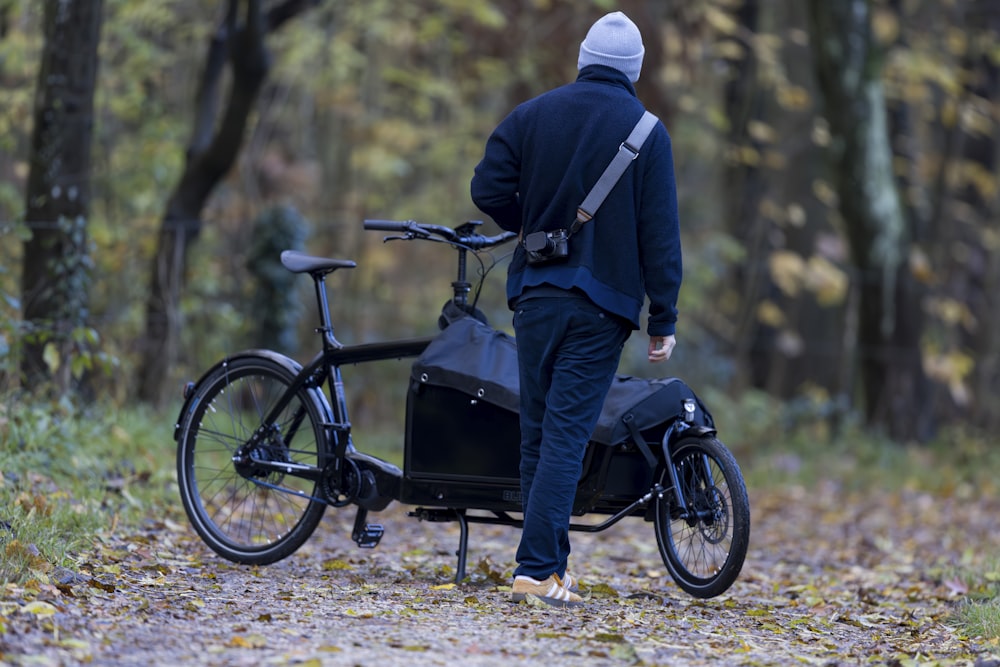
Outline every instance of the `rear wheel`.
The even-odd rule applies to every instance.
[[[197,385],[196,394],[189,399],[178,437],[177,472],[181,498],[190,521],[205,543],[222,557],[244,564],[269,564],[289,556],[311,536],[327,508],[317,483],[253,463],[263,461],[297,464],[322,468],[328,457],[323,429],[323,407],[308,388],[296,393],[253,448],[244,447],[288,389],[294,377],[293,370],[265,356],[246,356],[227,361]],[[233,458],[242,447],[241,457]]]
[[[657,501],[655,516],[655,530],[660,553],[673,579],[684,590],[697,598],[712,598],[728,590],[740,573],[748,547],[750,523],[749,501],[742,474],[731,452],[716,438],[708,436],[682,438],[672,449],[672,462],[675,468],[687,511],[678,504],[669,474],[665,473],[662,484],[666,490]]]

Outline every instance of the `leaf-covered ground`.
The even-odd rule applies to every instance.
[[[236,566],[211,554],[182,522],[151,523],[143,534],[112,536],[82,558],[77,572],[52,572],[48,580],[8,587],[0,599],[0,661],[5,664],[102,665],[416,665],[784,665],[789,664],[1000,665],[1000,648],[993,642],[964,636],[951,616],[968,591],[958,572],[996,566],[1000,543],[1000,501],[954,493],[943,499],[917,492],[848,492],[830,482],[811,489],[788,487],[752,491],[751,547],[741,577],[725,595],[709,600],[693,600],[672,583],[660,559],[651,524],[631,518],[599,534],[574,533],[573,569],[582,576],[587,606],[568,610],[509,602],[509,575],[517,534],[514,528],[470,525],[469,584],[451,585],[458,526],[416,521],[399,504],[374,517],[386,526],[386,536],[376,550],[359,550],[349,539],[352,511],[331,509],[313,539],[294,556],[269,567]]]

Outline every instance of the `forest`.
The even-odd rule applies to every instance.
[[[357,261],[357,269],[332,276],[329,286],[338,339],[349,344],[433,333],[456,269],[449,249],[431,244],[383,243],[383,235],[362,230],[364,218],[408,220],[451,226],[482,218],[469,199],[469,182],[490,131],[517,103],[575,78],[578,46],[589,25],[604,12],[621,9],[640,27],[647,50],[637,95],[665,123],[673,140],[680,199],[685,268],[676,351],[667,371],[721,401],[780,406],[786,423],[809,422],[831,433],[855,423],[896,443],[925,443],[946,430],[993,431],[1000,425],[1000,200],[996,164],[1000,147],[1000,5],[992,0],[364,0],[69,0],[0,0],[0,396],[54,395],[175,409],[183,386],[226,352],[267,345],[302,360],[318,347],[309,281],[281,272],[276,256],[284,248]],[[400,415],[405,369],[382,363],[351,373],[355,422],[373,424]],[[470,274],[484,278],[478,304],[497,328],[510,328],[503,290],[508,248],[469,262]],[[623,358],[621,373],[650,375],[640,331]]]

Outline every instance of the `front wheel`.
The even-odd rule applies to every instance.
[[[749,500],[742,474],[734,457],[722,443],[712,436],[683,437],[672,449],[672,461],[686,508],[680,506],[669,472],[665,473],[662,485],[666,489],[657,500],[655,515],[655,530],[660,553],[674,581],[686,592],[698,598],[710,598],[721,594],[729,588],[739,575],[748,549],[750,522]]]
[[[310,389],[302,388],[289,398],[286,394],[297,370],[293,365],[262,355],[247,355],[224,361],[201,380],[186,404],[178,435],[177,472],[181,498],[190,521],[204,542],[218,554],[236,563],[261,565],[273,563],[293,553],[312,535],[327,507],[315,482],[247,462],[263,460],[322,468],[329,456],[323,429],[323,405]],[[273,424],[264,424],[264,419],[280,401],[287,401]],[[249,451],[246,445],[257,431],[265,433]]]

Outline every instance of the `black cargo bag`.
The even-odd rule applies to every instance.
[[[639,438],[636,434],[658,429],[673,418],[683,414],[683,404],[686,399],[693,399],[696,405],[692,423],[709,428],[714,428],[714,420],[703,403],[690,387],[678,378],[664,378],[650,379],[619,375],[613,380],[592,439],[605,445],[616,445]],[[654,437],[658,440],[662,436],[662,432]]]
[[[411,372],[411,394],[408,398],[409,411],[431,410],[428,400],[418,400],[427,390],[422,388],[444,388],[455,408],[447,413],[437,408],[434,417],[439,436],[444,421],[460,420],[460,428],[468,430],[468,437],[481,442],[496,437],[495,429],[504,433],[504,443],[496,445],[519,450],[519,438],[512,434],[510,422],[500,414],[505,411],[513,413],[515,428],[519,409],[519,385],[516,344],[514,338],[471,317],[462,317],[448,325],[413,364]],[[661,438],[666,425],[683,413],[683,399],[694,399],[696,407],[694,423],[714,429],[713,419],[702,402],[684,382],[676,378],[648,379],[617,375],[610,389],[592,440],[607,445],[618,445],[637,438]],[[491,411],[492,424],[482,418],[485,413],[481,402],[500,409]],[[430,424],[429,418],[415,420],[408,416],[410,424]],[[436,437],[434,447],[441,448],[448,438]],[[478,416],[470,415],[474,406],[478,406]]]
[[[456,389],[467,395],[488,402],[516,413],[519,409],[519,383],[516,346],[514,338],[483,323],[473,317],[463,317],[449,324],[430,344],[412,366],[411,379],[417,382]]]
[[[491,328],[474,317],[460,317],[452,321],[413,363],[407,397],[406,438],[404,474],[412,479],[476,481],[519,485],[520,437],[517,352],[513,337]]]

